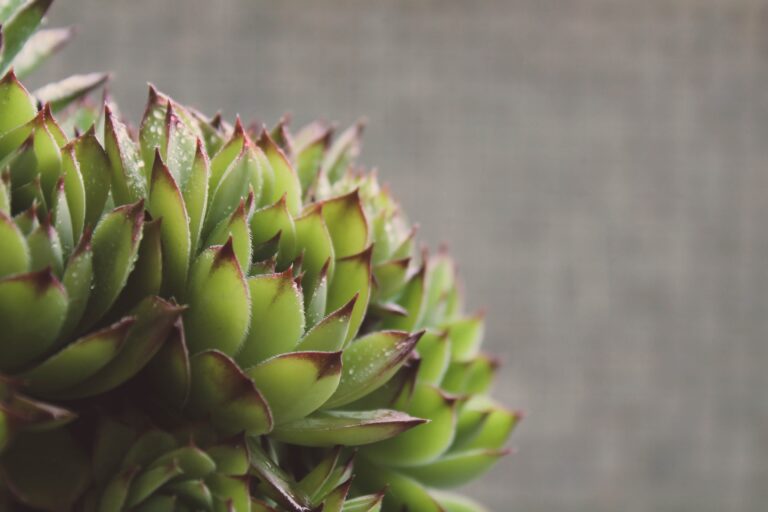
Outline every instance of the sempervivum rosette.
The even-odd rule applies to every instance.
[[[69,98],[42,104],[9,73],[0,82],[0,341],[0,511],[219,511],[464,510],[478,506],[435,490],[458,485],[484,472],[500,455],[518,416],[486,397],[496,363],[479,352],[483,318],[464,314],[452,262],[444,252],[432,257],[414,251],[414,230],[373,174],[353,169],[361,128],[358,124],[334,139],[328,126],[315,122],[293,135],[282,121],[273,131],[208,119],[151,88],[147,108],[136,134],[122,122],[111,103],[97,113],[85,105],[70,111],[66,123],[58,124],[51,112]]]

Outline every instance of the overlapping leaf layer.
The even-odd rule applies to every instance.
[[[325,123],[313,123],[292,134],[284,121],[272,130],[207,118],[151,88],[145,115],[136,131],[125,125],[109,100],[100,109],[75,101],[97,83],[84,80],[50,86],[31,95],[9,70],[0,83],[0,511],[266,511],[481,510],[479,505],[437,489],[456,487],[483,473],[506,452],[504,444],[520,417],[487,396],[497,363],[481,353],[483,316],[464,314],[454,265],[444,250],[433,256],[415,249],[415,230],[374,174],[354,167],[363,126],[357,124],[338,136]],[[0,2],[3,48],[0,69],[29,69],[62,34],[34,31],[50,2]],[[42,41],[34,52],[22,43],[30,37]],[[63,109],[64,122],[58,123],[52,112]]]

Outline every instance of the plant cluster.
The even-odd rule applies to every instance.
[[[3,46],[0,66],[0,254],[0,512],[21,511],[283,511],[482,510],[478,504],[444,491],[479,476],[507,451],[503,446],[520,416],[496,403],[487,395],[497,363],[479,351],[484,329],[482,315],[465,315],[453,262],[444,250],[432,255],[415,248],[415,229],[373,173],[354,167],[363,126],[357,124],[334,138],[333,127],[316,121],[293,133],[283,121],[273,129],[211,119],[151,88],[145,113],[137,131],[126,125],[109,99],[97,107],[82,98],[106,79],[104,74],[80,75],[29,93],[16,77],[31,70],[69,37],[68,29],[36,30],[51,1],[0,1]]]

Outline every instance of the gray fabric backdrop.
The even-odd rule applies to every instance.
[[[449,240],[464,272],[471,304],[489,308],[488,348],[506,361],[497,389],[506,402],[530,413],[513,440],[520,451],[469,490],[499,511],[761,511],[768,502],[768,150],[768,5],[751,0],[523,0],[502,2],[406,1],[263,2],[239,0],[58,0],[51,15],[54,22],[80,25],[78,40],[37,81],[71,71],[110,69],[116,72],[115,95],[135,121],[141,113],[148,79],[184,103],[273,122],[288,109],[299,123],[317,117],[349,123],[362,113],[370,119],[362,161],[377,166],[432,243]]]

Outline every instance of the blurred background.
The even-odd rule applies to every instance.
[[[54,4],[51,23],[79,25],[77,41],[35,77],[39,83],[76,71],[114,70],[113,92],[130,120],[139,121],[149,80],[178,100],[209,112],[275,122],[285,111],[294,113],[294,127],[317,117],[349,124],[362,114],[369,117],[362,162],[378,168],[432,245],[448,240],[462,270],[471,306],[488,308],[487,349],[505,360],[496,390],[506,403],[529,413],[513,439],[519,450],[468,491],[498,511],[764,511],[768,500],[768,64],[768,3],[748,0],[578,0],[321,2],[230,0],[68,0]]]

